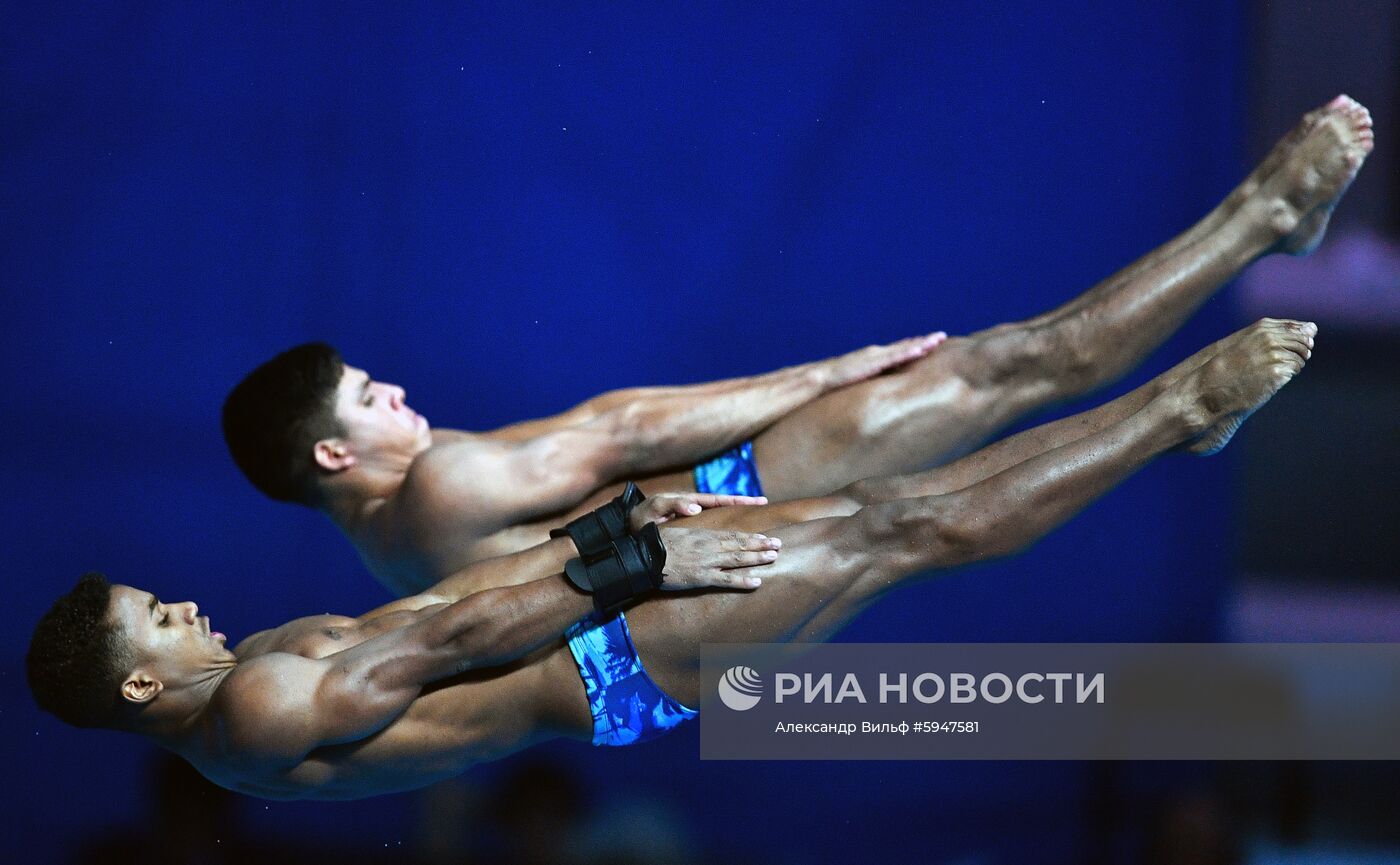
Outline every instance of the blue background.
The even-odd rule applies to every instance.
[[[1242,19],[1238,4],[1193,0],[1169,4],[853,4],[562,7],[298,4],[290,8],[10,5],[0,40],[0,179],[3,183],[3,460],[8,606],[3,633],[3,732],[12,787],[4,820],[49,858],[91,828],[141,819],[149,746],[114,733],[75,732],[36,712],[23,685],[22,657],[34,621],[87,568],[199,605],[231,639],[299,614],[362,611],[386,598],[335,530],[315,513],[262,500],[235,471],[217,430],[223,394],[252,365],[296,341],[328,338],[354,363],[407,387],[410,403],[439,425],[478,429],[559,410],[607,388],[744,375],[938,328],[958,333],[1033,314],[1068,298],[1190,224],[1242,177]],[[707,849],[807,862],[833,850],[980,861],[1071,861],[1083,855],[1090,767],[1072,764],[700,764],[692,729],[648,747],[600,754],[570,743],[550,748],[592,778],[672,800],[700,826]],[[1215,634],[1228,559],[1228,457],[1207,461],[1168,456],[1025,556],[909,591],[864,617],[844,638],[871,641],[1198,640]],[[256,804],[254,820],[269,833],[374,846],[403,840],[414,805],[403,795],[349,804]],[[1226,299],[1214,301],[1132,379],[1138,381],[1235,327]],[[1299,94],[1298,112],[1333,94]]]

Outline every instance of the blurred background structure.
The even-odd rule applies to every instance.
[[[225,390],[255,363],[292,343],[325,338],[378,377],[405,385],[414,406],[439,425],[479,429],[558,410],[608,388],[743,375],[937,328],[959,333],[1032,314],[1068,298],[1203,216],[1302,112],[1344,91],[1372,109],[1379,143],[1313,259],[1263,261],[1105,399],[1260,315],[1316,319],[1322,329],[1313,362],[1217,459],[1164,458],[1023,557],[921,587],[871,611],[842,637],[854,641],[1400,640],[1396,478],[1400,476],[1400,218],[1392,127],[1400,101],[1400,10],[1388,2],[1017,3],[708,5],[314,4],[232,6],[12,3],[0,32],[0,260],[7,607],[0,658],[0,718],[9,768],[4,825],[28,846],[27,861],[672,862],[1203,863],[1400,862],[1392,764],[700,763],[695,724],[647,747],[600,751],[572,742],[543,747],[423,792],[345,803],[269,803],[227,795],[135,738],[67,729],[35,710],[23,684],[23,655],[34,621],[86,569],[198,603],[232,639],[300,614],[362,611],[386,599],[342,538],[318,515],[261,499],[232,467],[217,430]]]

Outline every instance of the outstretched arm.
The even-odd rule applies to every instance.
[[[830,359],[785,368],[766,374],[682,387],[647,387],[618,390],[601,395],[557,416],[513,425],[486,434],[493,438],[521,443],[565,430],[590,428],[604,430],[618,450],[608,455],[604,482],[697,460],[751,436],[793,410],[830,391],[874,377],[931,353],[947,336],[939,333],[873,346]]]
[[[782,543],[761,533],[726,529],[692,528],[679,524],[661,526],[661,535],[667,549],[667,562],[661,584],[662,591],[679,591],[710,587],[752,589],[759,585],[764,566],[776,561]],[[445,578],[423,592],[394,601],[359,616],[362,624],[393,613],[421,610],[436,605],[455,602],[482,591],[526,585],[545,577],[567,582],[562,576],[566,561],[578,554],[572,541],[566,537],[551,540],[521,552],[475,562]]]
[[[239,750],[257,758],[295,768],[314,748],[362,739],[384,728],[407,709],[426,684],[470,670],[508,663],[556,639],[570,625],[592,609],[589,597],[573,588],[562,576],[471,594],[451,604],[433,604],[411,613],[409,623],[388,629],[350,649],[319,659],[275,652],[244,662],[220,691],[232,739]]]
[[[873,346],[829,360],[787,368],[763,375],[685,387],[638,388],[607,393],[555,417],[522,423],[479,436],[441,436],[439,444],[417,461],[404,487],[427,514],[470,513],[477,529],[485,533],[574,509],[592,493],[614,481],[691,463],[753,436],[778,419],[816,397],[926,356],[947,338],[939,333],[882,346]]]
[[[261,656],[243,664],[221,699],[234,701],[228,706],[231,731],[241,749],[293,768],[315,747],[358,740],[379,731],[400,715],[429,683],[468,671],[507,664],[548,644],[594,608],[591,597],[572,586],[561,574],[563,560],[574,553],[570,540],[559,539],[528,552],[481,563],[436,585],[432,593],[406,598],[361,617],[361,622],[379,633],[352,648],[318,660],[279,652]],[[756,588],[760,580],[745,569],[775,561],[779,543],[760,534],[702,529],[666,528],[669,564],[661,588],[678,590],[703,587]],[[472,592],[475,581],[493,575],[508,574],[509,583]],[[543,579],[529,579],[540,568],[550,568]]]

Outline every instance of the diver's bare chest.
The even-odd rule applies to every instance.
[[[234,653],[243,660],[275,652],[288,653],[310,658],[322,658],[350,648],[366,640],[381,629],[369,629],[353,618],[334,615],[318,615],[294,620],[274,629],[254,634],[238,645]]]

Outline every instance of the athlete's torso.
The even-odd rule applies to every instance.
[[[357,798],[419,787],[461,772],[474,763],[495,759],[536,742],[562,735],[588,738],[592,727],[583,688],[571,655],[561,641],[510,665],[466,674],[431,685],[403,713],[382,730],[362,740],[314,750],[295,768],[271,771],[245,765],[238,756],[211,748],[209,753],[185,755],[207,776],[230,789],[267,798]],[[245,639],[234,652],[242,662],[273,651],[320,659],[345,650],[385,630],[407,624],[417,613],[393,613],[362,623],[352,618],[330,615],[303,618]]]
[[[365,564],[381,583],[400,596],[416,593],[480,560],[522,552],[549,540],[549,531],[605,503],[621,492],[625,484],[621,481],[597,489],[565,508],[541,514],[528,489],[513,489],[519,508],[501,510],[501,503],[462,496],[443,502],[440,498],[425,502],[408,482],[355,530],[346,532]],[[453,467],[440,454],[438,440],[445,435],[453,451],[451,459],[470,461],[485,473],[501,444],[460,433],[434,430],[434,449],[415,460],[413,472],[453,471]],[[694,491],[693,477],[687,471],[639,479],[649,493]]]

